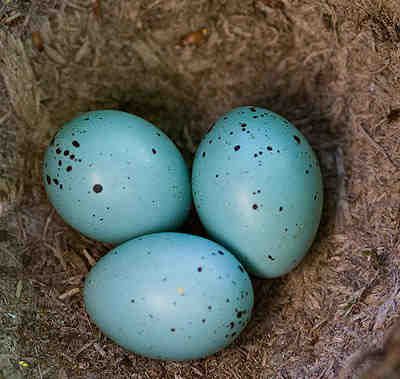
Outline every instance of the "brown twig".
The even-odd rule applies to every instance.
[[[62,253],[59,248],[57,248],[47,243],[44,243],[45,247],[46,247],[52,251],[61,264],[64,270],[67,270],[67,265],[63,257]]]
[[[81,292],[79,288],[73,288],[65,292],[58,297],[59,300],[63,300],[67,298],[71,297]]]
[[[10,108],[4,115],[0,116],[0,125],[4,124],[10,117],[12,113],[12,109]]]
[[[103,357],[107,356],[106,355],[106,353],[98,343],[94,343],[93,345],[97,352],[99,352],[99,354]]]
[[[18,300],[21,296],[22,291],[23,287],[23,283],[22,280],[19,280],[17,283],[15,296]]]
[[[392,159],[383,147],[376,142],[372,137],[365,129],[360,122],[359,126],[361,131],[369,142],[379,151],[382,153],[395,169],[400,169],[400,168]]]
[[[62,283],[67,283],[71,285],[77,285],[83,280],[81,279],[85,276],[82,274],[78,275],[76,275],[68,278],[62,281]],[[65,274],[64,272],[63,274]]]
[[[185,140],[186,138],[186,146],[191,153],[195,153],[196,149],[196,148],[194,144],[191,136],[188,129],[187,125],[184,125],[183,129]]]
[[[18,212],[16,213],[16,217],[18,228],[19,233],[20,231],[20,240],[21,240],[25,241],[27,236],[26,233],[25,226],[24,226],[20,212]]]
[[[49,226],[55,211],[53,207],[47,218],[43,229],[42,236],[42,240],[45,240],[47,235],[48,228]]]
[[[75,358],[85,350],[95,343],[96,341],[97,340],[94,340],[90,341],[84,345],[79,349],[78,350],[75,354],[74,356]]]
[[[101,3],[100,0],[92,0],[92,9],[93,13],[98,21],[99,19],[100,21],[102,14],[101,7]]]
[[[337,212],[335,226],[340,230],[348,221],[350,214],[348,203],[346,199],[345,174],[343,154],[341,147],[338,147],[335,153],[335,157],[337,169],[338,185],[338,189]]]
[[[43,379],[43,376],[39,361],[39,356],[38,351],[36,346],[34,347],[35,351],[37,364],[38,374],[39,372],[39,378],[42,379]]]
[[[94,266],[96,264],[96,260],[92,257],[86,249],[83,249],[83,253],[88,262],[90,266]]]

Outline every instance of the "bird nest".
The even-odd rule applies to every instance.
[[[350,0],[327,1],[313,0],[150,1],[146,2],[69,0],[29,38],[22,41],[4,33],[0,35],[1,70],[13,111],[0,118],[0,124],[16,127],[16,144],[1,147],[16,159],[11,174],[0,177],[0,327],[0,372],[28,378],[332,378],[369,373],[370,378],[399,376],[399,339],[394,328],[400,305],[400,222],[400,79],[400,10],[396,1]],[[325,185],[325,200],[322,223],[316,241],[303,263],[287,276],[271,281],[254,279],[256,295],[253,319],[239,338],[225,350],[206,359],[184,363],[154,361],[124,351],[99,332],[84,312],[81,289],[84,277],[94,262],[109,250],[110,246],[89,240],[67,226],[48,204],[41,181],[43,151],[58,128],[80,112],[105,108],[119,109],[142,116],[164,130],[177,143],[189,165],[202,135],[216,118],[235,106],[252,104],[268,108],[288,118],[305,134],[319,157]],[[203,231],[194,214],[183,230],[202,235]]]

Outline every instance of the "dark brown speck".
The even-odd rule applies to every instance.
[[[236,317],[239,318],[240,318],[247,312],[245,311],[237,311]]]
[[[49,186],[51,183],[51,179],[49,175],[46,175],[46,179]]]
[[[302,143],[301,142],[300,138],[296,135],[293,136],[293,137],[298,144]]]
[[[102,192],[103,188],[101,184],[95,184],[93,187],[93,191],[96,193],[98,193]]]
[[[257,210],[258,209],[258,205],[257,204],[253,204],[252,207],[253,210]]]
[[[234,151],[236,151],[240,150],[240,145],[236,145],[234,148]]]
[[[78,141],[74,140],[73,139],[72,144],[73,146],[77,148],[81,146],[80,145]]]
[[[72,171],[72,166],[67,166],[66,169],[67,173],[68,172]]]

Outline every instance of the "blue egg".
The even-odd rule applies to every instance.
[[[201,221],[212,238],[225,246],[236,255],[250,273],[260,277],[269,278],[278,277],[287,273],[299,263],[310,247],[316,234],[320,222],[323,199],[322,179],[318,160],[307,140],[291,123],[273,112],[257,107],[239,107],[231,111],[219,119],[200,144],[195,157],[192,175],[192,186],[195,205]]]
[[[253,305],[253,290],[249,276],[235,257],[220,245],[201,237],[178,233],[158,233],[137,238],[124,243],[108,253],[93,267],[85,281],[84,298],[86,309],[90,317],[107,336],[126,349],[147,357],[169,360],[184,360],[201,358],[214,353],[230,344],[240,333],[246,325],[250,317]]]
[[[178,149],[164,133],[150,123],[141,118],[124,112],[112,110],[103,110],[83,114],[64,125],[56,135],[45,153],[43,177],[48,198],[62,218],[73,227],[88,237],[105,242],[118,243],[137,236],[153,232],[175,230],[184,222],[188,215],[191,205],[190,179],[187,167]]]

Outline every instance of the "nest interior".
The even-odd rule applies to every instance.
[[[43,46],[29,39],[21,41],[5,33],[1,34],[1,71],[13,109],[7,122],[16,128],[17,143],[9,154],[15,157],[13,175],[3,176],[0,182],[1,208],[0,259],[0,321],[4,331],[1,337],[0,368],[16,377],[65,378],[255,378],[346,377],[375,369],[377,353],[386,350],[385,337],[398,318],[400,294],[399,268],[400,228],[400,9],[396,1],[350,0],[277,0],[103,1],[100,10],[90,1],[70,0],[54,15],[40,24]],[[273,281],[255,280],[256,302],[252,321],[239,338],[227,349],[207,359],[183,363],[154,361],[128,353],[103,336],[86,317],[80,290],[92,260],[105,254],[110,247],[87,239],[64,224],[48,203],[41,182],[41,164],[44,150],[59,127],[80,112],[105,108],[120,109],[140,115],[163,129],[178,145],[190,166],[196,146],[211,123],[224,112],[238,105],[263,106],[287,117],[306,135],[319,157],[324,178],[325,198],[323,218],[317,239],[303,263],[289,275]],[[181,44],[181,37],[202,28],[207,28],[207,36],[197,34],[193,44]],[[203,234],[194,215],[184,230]],[[387,373],[395,375],[400,363],[391,359]]]

